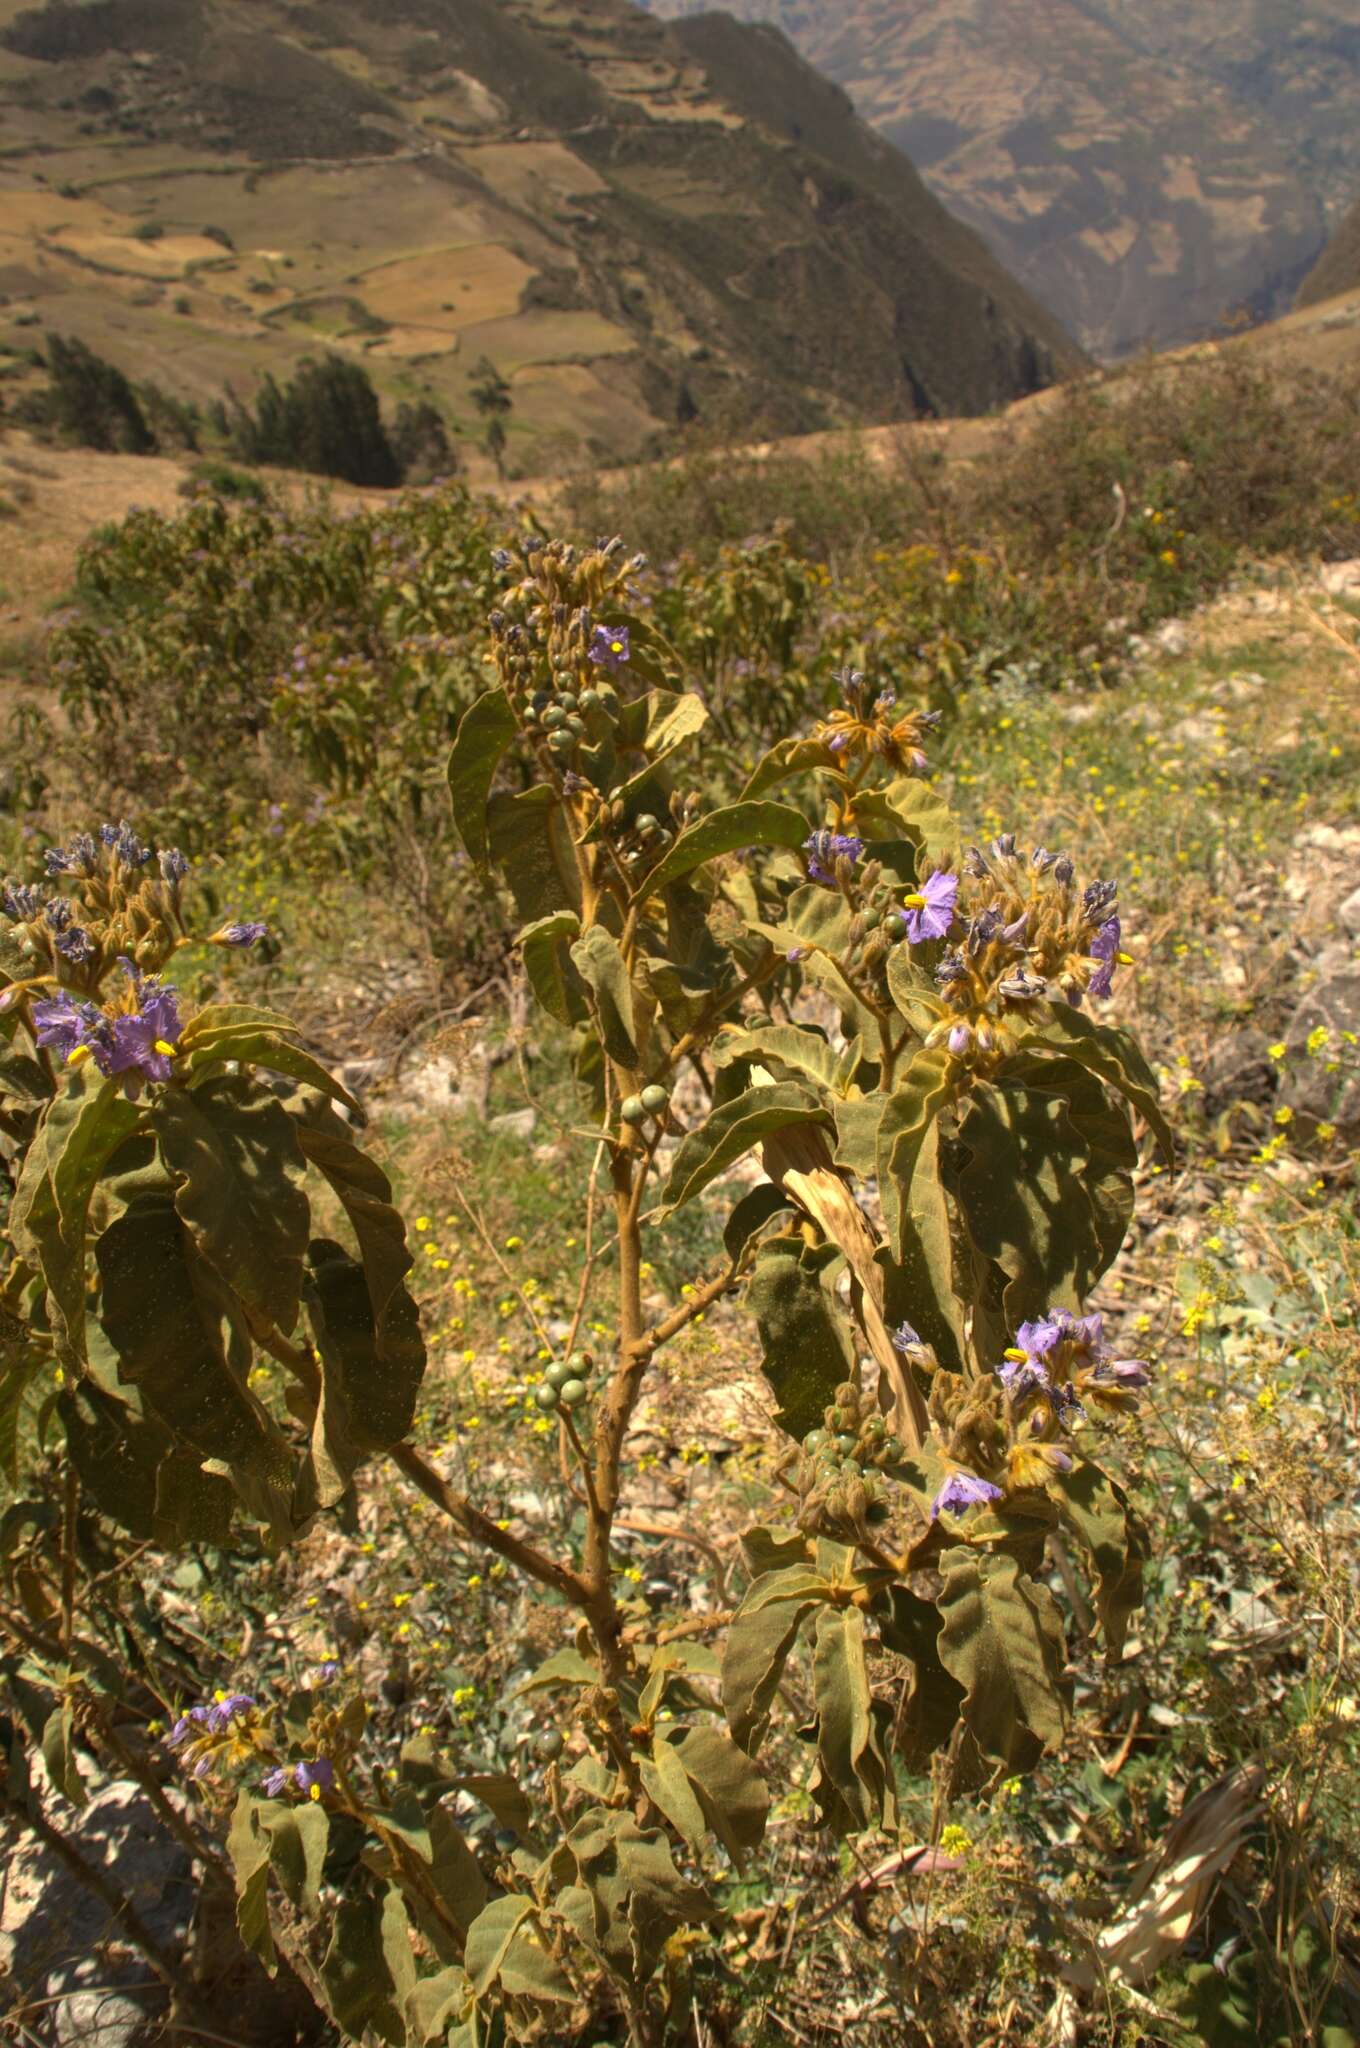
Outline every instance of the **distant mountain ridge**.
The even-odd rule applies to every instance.
[[[1284,311],[1348,205],[1360,196],[1360,0],[721,0],[735,16],[779,25],[812,63],[849,91],[860,113],[911,156],[933,189],[1092,352],[1105,357],[1196,338],[1240,316],[1267,318]],[[714,0],[645,0],[667,18],[702,15]]]
[[[930,194],[913,170],[783,38],[764,28],[662,22],[625,0],[64,0],[29,7],[0,3],[0,339],[14,365],[46,327],[82,338],[128,371],[200,400],[327,347],[362,357],[387,400],[432,398],[474,433],[471,387],[487,358],[512,384],[511,454],[524,461],[628,458],[695,415],[748,432],[786,432],[924,413],[979,413],[1047,383],[1082,361],[1063,329]]]

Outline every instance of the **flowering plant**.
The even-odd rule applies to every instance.
[[[613,1215],[609,1252],[591,1252],[579,1310],[537,1389],[579,1493],[581,1525],[558,1555],[456,1492],[406,1439],[423,1362],[388,1185],[331,1104],[348,1100],[273,1016],[224,1004],[183,1021],[160,974],[181,933],[175,875],[151,889],[119,849],[71,862],[89,956],[58,950],[67,928],[15,892],[4,1027],[29,1094],[5,1100],[18,1153],[10,1297],[51,1328],[71,1462],[99,1505],[160,1542],[185,1541],[244,1507],[283,1542],[341,1499],[363,1457],[386,1450],[460,1530],[553,1595],[575,1628],[523,1690],[556,1705],[525,1780],[467,1770],[422,1739],[406,1745],[395,1785],[367,1787],[356,1767],[363,1701],[261,1703],[242,1693],[189,1710],[170,1738],[194,1774],[245,1766],[230,1833],[242,1935],[268,1960],[296,1920],[326,1929],[316,1988],[344,2035],[413,2043],[577,2036],[602,1987],[638,2045],[666,2039],[684,1945],[720,1913],[714,1879],[761,1844],[772,1798],[766,1746],[789,1659],[810,1642],[814,1805],[835,1836],[896,1825],[899,1774],[935,1769],[942,1794],[1029,1769],[1064,1734],[1070,1627],[1099,1628],[1113,1657],[1141,1592],[1142,1532],[1095,1456],[1099,1424],[1134,1403],[1148,1368],[1112,1355],[1087,1297],[1120,1250],[1132,1212],[1136,1116],[1168,1146],[1152,1076],[1132,1042],[1100,1015],[1122,954],[1113,884],[1079,881],[1071,859],[1006,838],[973,850],[924,778],[932,720],[847,672],[841,709],[770,750],[735,801],[711,809],[675,772],[708,716],[634,588],[643,565],[616,541],[588,550],[536,540],[495,560],[504,587],[490,623],[493,682],[462,716],[447,772],[454,822],[470,863],[508,888],[522,921],[515,944],[535,999],[574,1043],[585,1179]],[[662,1629],[631,1619],[617,1583],[613,1534],[631,1488],[630,1428],[657,1356],[698,1317],[739,1295],[755,1319],[786,1513],[744,1535],[749,1584],[735,1612]],[[730,1206],[721,1260],[654,1321],[644,1311],[645,1239],[754,1153],[764,1175]],[[577,1347],[587,1288],[597,1268],[617,1289],[609,1358]],[[455,1826],[447,1801],[472,1786],[502,1822],[489,1868]],[[354,1250],[309,1235],[308,1170],[328,1181],[354,1231]],[[260,1347],[289,1375],[283,1413],[252,1392],[246,1367]],[[1049,1581],[1076,1585],[1068,1543],[1090,1562],[1093,1612],[1070,1617]],[[109,1442],[142,1474],[137,1521],[107,1485]],[[340,1899],[326,1888],[330,1856],[358,1827]]]

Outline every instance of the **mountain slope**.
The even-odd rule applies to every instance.
[[[722,0],[735,15],[781,25],[811,62],[849,90],[860,113],[907,153],[949,208],[978,229],[1009,269],[1095,353],[1107,356],[1193,338],[1243,313],[1259,319],[1284,310],[1335,221],[1360,188],[1360,0]],[[694,16],[713,0],[647,0],[661,15]]]
[[[1315,265],[1304,278],[1295,303],[1300,310],[1314,306],[1360,287],[1360,201],[1345,214]]]
[[[861,419],[982,411],[1039,386],[1081,361],[1072,343],[849,105],[768,29],[669,27],[624,0],[60,0],[28,9],[0,0],[0,346],[30,348],[45,328],[76,335],[132,373],[199,400],[289,369],[320,346],[361,355],[386,399],[432,397],[472,433],[475,369],[488,358],[512,383],[511,454],[520,463],[631,456],[694,415],[747,430],[796,431]]]

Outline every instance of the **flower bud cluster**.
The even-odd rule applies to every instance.
[[[848,1381],[836,1387],[834,1400],[824,1412],[823,1425],[805,1435],[791,1477],[800,1497],[799,1526],[807,1531],[849,1529],[864,1539],[870,1527],[888,1520],[890,1509],[882,1475],[905,1456],[903,1443],[889,1431],[886,1421],[855,1382]]]
[[[916,707],[899,713],[893,688],[872,684],[863,673],[848,667],[834,675],[844,701],[815,726],[813,738],[825,746],[834,764],[846,774],[862,773],[869,765],[880,763],[899,774],[924,774],[929,764],[922,743],[939,723],[939,714]]]
[[[337,1771],[353,1753],[356,1724],[352,1717],[320,1698],[308,1717],[302,1742],[303,1756],[280,1756],[269,1713],[251,1694],[218,1692],[213,1700],[193,1705],[176,1721],[166,1738],[166,1747],[178,1753],[181,1764],[197,1779],[204,1780],[224,1769],[263,1764],[269,1767],[260,1787],[269,1798],[295,1794],[315,1802],[336,1789]],[[321,1665],[316,1679],[319,1692],[338,1671],[337,1665]]]
[[[931,1514],[964,1512],[969,1507],[1040,1489],[1073,1467],[1067,1440],[1093,1407],[1115,1415],[1133,1409],[1151,1374],[1145,1361],[1114,1358],[1104,1339],[1100,1314],[1079,1317],[1059,1308],[1039,1320],[1020,1325],[1016,1342],[992,1375],[974,1382],[938,1372],[932,1381],[930,1407],[949,1459],[955,1466],[936,1497]]]

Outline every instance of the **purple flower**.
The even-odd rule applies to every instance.
[[[943,1484],[932,1503],[931,1519],[937,1519],[941,1512],[960,1513],[976,1505],[1003,1498],[1002,1488],[966,1472],[954,1472]]]
[[[190,871],[190,864],[186,856],[177,848],[163,849],[158,856],[160,870],[163,878],[172,885],[177,885],[185,879]]]
[[[961,1057],[968,1051],[972,1038],[971,1028],[966,1024],[961,1023],[955,1025],[948,1034],[947,1043],[949,1052],[956,1057]]]
[[[45,851],[44,860],[49,876],[69,872],[87,876],[93,874],[98,863],[99,849],[94,839],[87,834],[77,834],[68,848],[55,847]]]
[[[1118,916],[1112,916],[1101,925],[1091,943],[1091,956],[1101,964],[1088,983],[1088,992],[1100,999],[1106,999],[1111,995],[1114,968],[1119,956],[1121,940],[1121,921]]]
[[[321,1662],[316,1668],[314,1678],[317,1685],[325,1685],[333,1682],[341,1676],[341,1664],[337,1661],[328,1659]]]
[[[55,1052],[69,1063],[78,1052],[90,1052],[103,1073],[109,1073],[113,1042],[108,1020],[96,1006],[86,1001],[78,1005],[64,992],[55,999],[39,1001],[32,1006],[36,1043]]]
[[[171,1078],[177,1041],[181,1028],[176,989],[149,980],[138,983],[139,1010],[135,1014],[116,1017],[113,1021],[113,1050],[107,1065],[100,1061],[104,1071],[111,1075],[136,1070],[152,1081],[165,1082]]]
[[[1150,1384],[1151,1372],[1146,1362],[1139,1360],[1118,1360],[1103,1358],[1097,1361],[1090,1375],[1093,1382],[1131,1389],[1140,1389]]]
[[[940,870],[929,876],[920,891],[906,898],[901,914],[905,923],[908,937],[913,944],[946,936],[952,923],[959,887],[958,875]]]
[[[836,878],[831,865],[842,856],[854,864],[864,852],[864,841],[857,836],[836,833],[823,829],[812,834],[802,843],[808,854],[808,873],[811,880],[834,886]]]
[[[787,951],[785,956],[788,963],[796,964],[807,957],[810,949],[802,946],[795,946]]]
[[[318,1798],[322,1793],[330,1790],[334,1782],[334,1772],[332,1764],[325,1758],[319,1757],[314,1760],[300,1762],[296,1765],[293,1776],[298,1789],[312,1798]]]
[[[891,1334],[891,1340],[895,1349],[904,1355],[921,1346],[922,1340],[910,1323],[904,1320]]]
[[[172,1749],[178,1748],[200,1728],[207,1724],[211,1710],[205,1703],[191,1708],[178,1719],[166,1739],[166,1746]]]
[[[242,1694],[230,1694],[221,1700],[213,1702],[207,1709],[205,1719],[210,1732],[219,1733],[228,1728],[234,1720],[253,1710],[257,1704],[253,1696]]]
[[[602,624],[595,627],[588,648],[588,656],[593,663],[607,667],[614,673],[630,660],[630,633],[626,626],[610,628]]]
[[[71,923],[72,915],[71,906],[65,898],[56,896],[47,901],[43,907],[43,914],[50,930],[54,933],[66,932]],[[32,895],[36,896],[37,892],[33,890]]]
[[[245,948],[253,945],[267,934],[268,928],[266,923],[259,921],[237,922],[225,926],[214,936],[217,942],[233,948]]]
[[[266,1776],[262,1788],[266,1796],[272,1798],[278,1797],[288,1782],[289,1774],[287,1767],[277,1767]]]
[[[1008,1357],[996,1370],[1010,1400],[1017,1404],[1033,1392],[1050,1392],[1049,1377],[1045,1366],[1031,1359]]]

